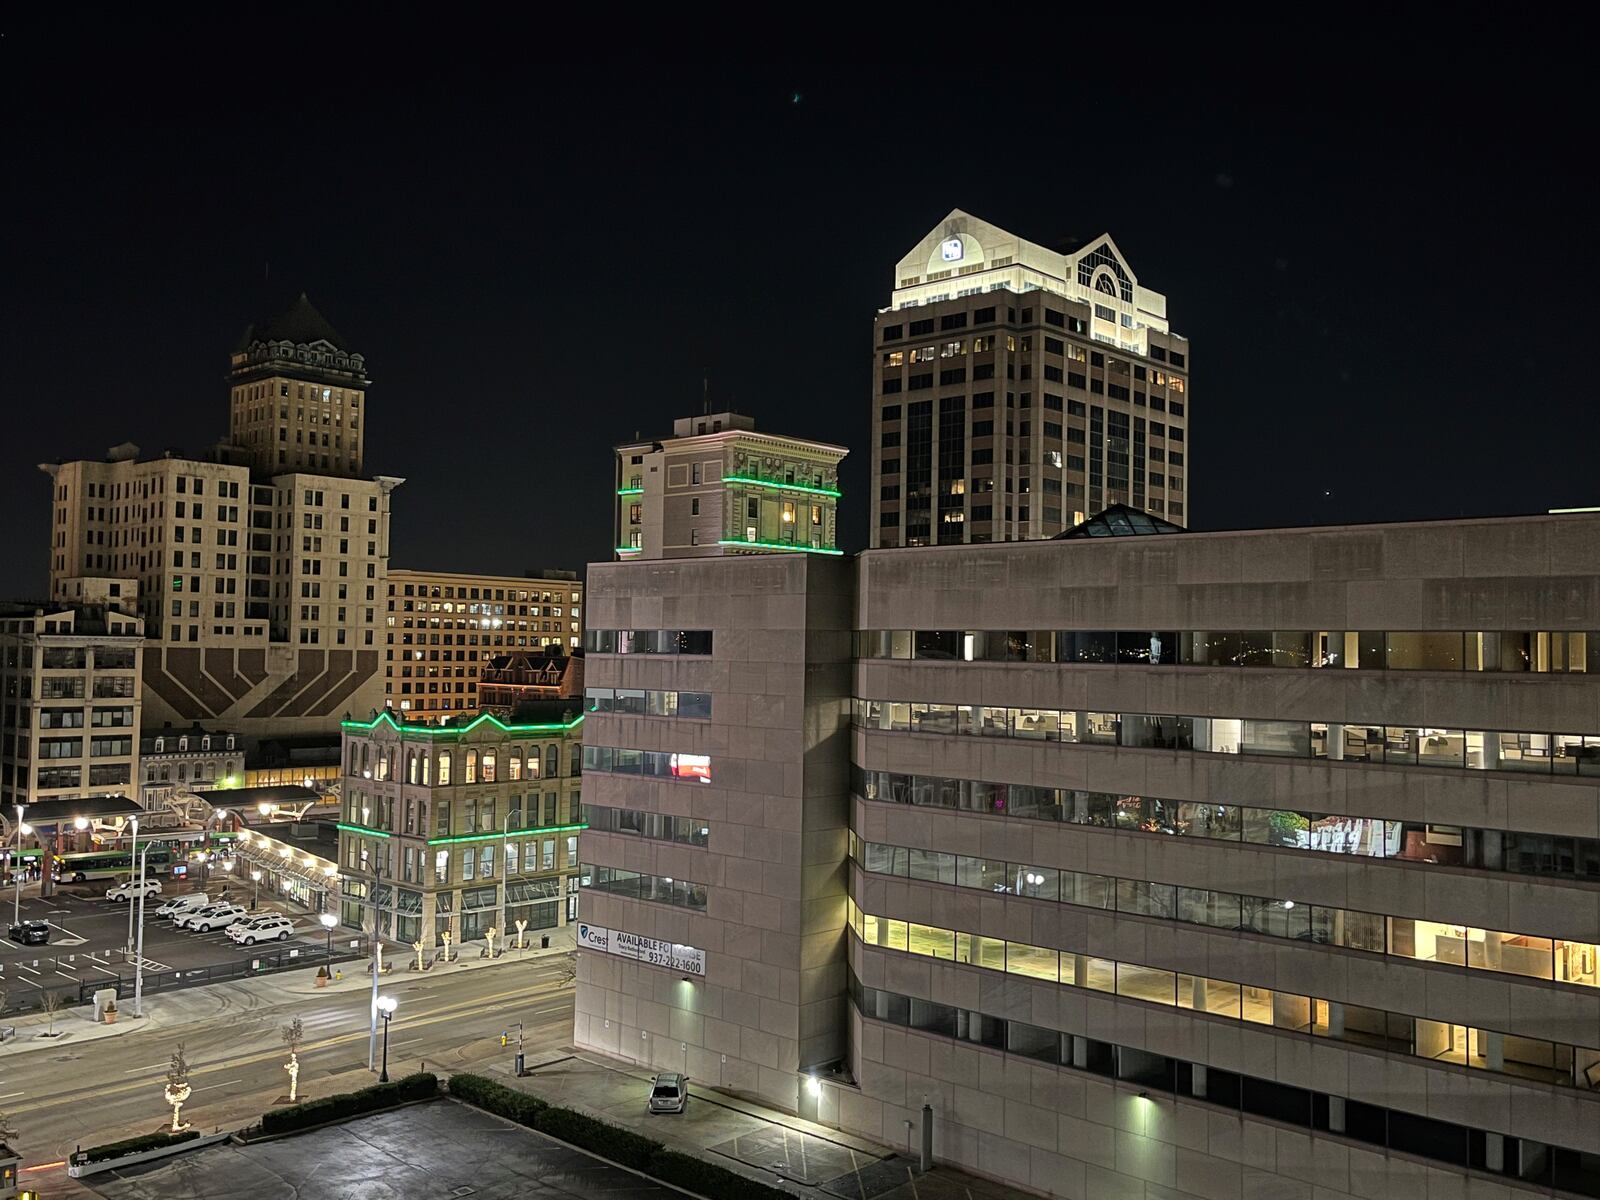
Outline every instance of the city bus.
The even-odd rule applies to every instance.
[[[133,875],[138,869],[130,850],[109,849],[61,854],[55,857],[57,876],[62,882],[81,882],[89,880],[112,879]],[[169,873],[174,859],[173,851],[165,845],[152,844],[147,855],[141,850],[147,873],[151,875],[163,875]]]

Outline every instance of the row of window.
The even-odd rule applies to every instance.
[[[709,843],[709,825],[703,818],[674,816],[637,810],[584,804],[582,808],[583,820],[591,830],[631,834],[649,839],[703,847]]]
[[[712,651],[712,632],[708,630],[618,630],[590,629],[584,633],[584,648],[588,653],[622,654],[710,655]]]
[[[546,591],[449,585],[415,585],[409,584],[400,585],[400,594],[406,597],[445,599],[518,601],[549,604],[562,602],[564,596],[570,596],[570,602],[575,605],[581,602],[582,592],[574,590],[567,593]],[[392,583],[388,587],[388,596],[397,595],[397,585]],[[409,603],[404,606],[404,611],[411,611],[413,607]],[[495,611],[504,613],[504,606],[498,606]],[[450,605],[445,605],[443,611],[451,611]],[[471,611],[478,611],[478,605],[473,605]],[[426,605],[418,605],[418,609],[425,609]]]
[[[411,846],[402,847],[398,864],[401,882],[438,885],[494,879],[496,871],[496,857],[500,843],[487,842],[477,845],[461,846],[454,849]],[[557,838],[505,841],[503,869],[506,878],[557,870]],[[371,873],[375,869],[393,879],[394,861],[385,862],[387,848],[375,848],[367,839],[345,838],[344,843],[344,868]],[[577,836],[570,836],[566,839],[566,856],[561,866],[568,869],[577,868]],[[431,857],[431,880],[428,874]]]
[[[858,658],[912,660],[1300,668],[1600,674],[1600,632],[1564,631],[1033,631],[911,630],[857,630],[855,654]]]
[[[1596,944],[1526,935],[1310,904],[1287,898],[1268,898],[863,841],[851,831],[851,855],[864,871],[1084,907],[1335,946],[1390,956],[1593,987],[1600,986]]]
[[[1600,1063],[1600,1049],[1524,1037],[1219,979],[1000,939],[864,913],[852,898],[848,906],[851,928],[864,945],[950,961],[974,967],[1191,1011],[1216,1018],[1260,1025],[1559,1085],[1587,1088],[1586,1069]]]
[[[711,783],[711,761],[710,756],[585,745],[583,749],[583,770],[588,771],[693,780],[703,783]]]
[[[38,767],[35,772],[35,787],[40,790],[51,790],[84,786],[82,767]],[[116,764],[91,766],[88,774],[88,787],[106,787],[128,785],[131,780],[131,764]],[[25,786],[26,767],[18,768],[20,786]]]
[[[707,693],[661,690],[649,690],[614,688],[585,688],[585,708],[588,712],[677,717],[687,719],[710,719],[712,714],[711,694]]]
[[[88,649],[83,647],[48,647],[41,650],[38,663],[43,669],[52,670],[62,669],[83,670],[89,667]],[[136,651],[130,648],[94,647],[93,666],[98,670],[134,670]],[[21,646],[19,666],[26,667],[32,666],[32,646]]]
[[[38,708],[38,729],[60,729],[81,728],[85,727],[85,712],[81,706],[59,708]],[[132,707],[103,707],[97,706],[92,708],[89,723],[95,728],[112,727],[132,727]],[[16,711],[14,721],[6,721],[7,725],[22,729],[28,728],[30,718],[35,710],[25,706]],[[160,739],[156,739],[157,751],[160,746]]]
[[[1252,806],[1208,804],[1157,797],[874,771],[852,765],[852,787],[856,795],[869,800],[1171,836],[1188,836],[1297,850],[1600,881],[1600,839],[1475,828]]]
[[[553,778],[560,774],[560,744],[553,743],[540,747],[507,746],[500,750],[469,748],[464,751],[405,749],[403,764],[399,747],[391,746],[386,749],[363,741],[351,741],[348,746],[346,772],[349,776],[378,780],[403,779],[405,783],[426,786],[452,786],[455,754],[461,757],[463,772],[458,784],[496,783],[503,764],[506,780]],[[573,744],[570,751],[570,773],[577,774],[578,746]]]
[[[1238,1112],[1382,1147],[1386,1149],[1588,1195],[1600,1197],[1600,1163],[1595,1155],[1413,1114],[1107,1042],[864,986],[852,970],[848,981],[852,1001],[860,1017],[1047,1064],[1123,1081],[1135,1088],[1159,1090]]]
[[[883,325],[880,331],[880,341],[885,342],[898,341],[905,337],[921,337],[935,332],[935,319],[930,317],[913,320],[906,324]],[[1044,323],[1082,335],[1088,335],[1088,325],[1082,319],[1048,307],[1040,309]],[[1180,368],[1186,366],[1186,353],[1151,345],[1150,356]],[[943,331],[965,328],[967,324],[967,313],[958,311],[939,318],[938,328]],[[979,326],[997,322],[997,306],[985,306],[972,310],[972,325]],[[1021,308],[1021,325],[1033,324],[1035,310],[1030,306]],[[1007,323],[1018,324],[1016,307],[1007,307]],[[1135,364],[1135,369],[1142,374],[1145,369],[1142,365]],[[1102,358],[1100,352],[1094,351],[1095,360]]]
[[[1551,774],[1600,776],[1600,735],[1495,731],[1133,713],[1120,713],[855,699],[854,724],[869,730],[991,737],[1237,755],[1254,755],[1477,770],[1499,770]]]
[[[371,796],[352,790],[344,802],[344,819],[355,826],[411,836],[440,837],[519,832],[531,829],[549,829],[576,818],[579,806],[575,792],[566,804],[561,803],[562,792],[544,792],[542,806],[539,792],[531,792],[525,797],[513,794],[505,798],[506,822],[501,823],[496,796],[473,797],[455,802],[438,798],[433,803],[433,821],[429,824],[429,801],[413,797]]]
[[[643,874],[618,868],[595,866],[585,872],[582,879],[582,887],[623,897],[672,905],[704,912],[707,906],[708,885],[652,874]]]

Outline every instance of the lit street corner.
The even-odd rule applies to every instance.
[[[299,1091],[303,1100],[358,1088],[378,1078],[367,1070],[369,998],[366,978],[347,978],[338,986],[317,990],[307,972],[194,989],[160,997],[149,1025],[125,1035],[42,1049],[8,1047],[0,1059],[0,1104],[13,1114],[14,1144],[24,1154],[24,1183],[59,1179],[64,1161],[72,1150],[153,1131],[167,1114],[161,1087],[172,1053],[181,1042],[191,1067],[192,1094],[183,1113],[198,1128],[237,1127],[250,1122],[289,1090],[281,1028],[297,1017],[301,1020]],[[566,956],[558,954],[524,963],[419,975],[397,972],[381,980],[381,991],[397,1000],[388,1044],[391,1077],[420,1069],[481,1069],[515,1052],[501,1046],[500,1034],[509,1023],[523,1022],[529,1054],[547,1053],[570,1042],[571,1016],[570,970]]]

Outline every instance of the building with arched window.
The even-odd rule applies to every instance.
[[[577,833],[584,827],[579,796],[582,704],[579,700],[529,702],[505,717],[485,712],[434,724],[405,721],[388,709],[369,720],[343,722],[343,771],[339,858],[343,923],[359,929],[376,919],[382,935],[409,943],[421,940],[431,947],[446,930],[456,944],[484,937],[489,929],[508,930],[514,940],[520,919],[528,936],[563,925],[575,914],[578,879]]]

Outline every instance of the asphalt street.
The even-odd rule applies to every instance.
[[[129,905],[104,899],[107,882],[63,887],[48,900],[24,894],[20,906],[22,919],[43,919],[51,923],[51,941],[45,945],[24,946],[8,939],[0,941],[0,991],[6,994],[0,1011],[36,1007],[41,990],[70,992],[76,1004],[77,984],[98,980],[114,986],[117,976],[131,977],[132,963],[124,954],[129,928]],[[162,896],[146,900],[143,952],[146,972],[196,968],[245,959],[282,946],[297,949],[308,959],[325,951],[326,933],[311,915],[291,911],[286,914],[296,921],[297,936],[288,943],[271,943],[251,949],[232,942],[223,929],[206,933],[178,932],[168,919],[155,916],[160,903],[192,888],[167,885]],[[0,896],[5,925],[12,924],[14,896]],[[335,930],[334,942],[348,946],[356,931]],[[250,890],[233,887],[231,895],[249,908]],[[264,899],[260,911],[284,911],[284,905]]]
[[[236,1127],[250,1122],[287,1092],[288,1079],[280,1030],[296,1016],[302,1020],[300,1096],[311,1098],[359,1088],[375,1080],[367,1068],[369,995],[365,989],[287,994],[272,976],[237,984],[218,984],[161,997],[168,1008],[162,1023],[110,1038],[44,1047],[0,1056],[0,1107],[10,1115],[25,1168],[60,1162],[74,1149],[154,1131],[170,1116],[161,1093],[172,1054],[181,1041],[190,1065],[193,1094],[183,1114],[199,1128]],[[390,1030],[388,1063],[391,1077],[427,1066],[452,1071],[511,1061],[516,1046],[500,1047],[500,1033],[517,1021],[524,1023],[525,1051],[531,1057],[571,1044],[572,1004],[568,959],[560,955],[439,976],[395,976],[382,989],[399,1000]],[[50,1196],[65,1172],[47,1165],[22,1176]]]

